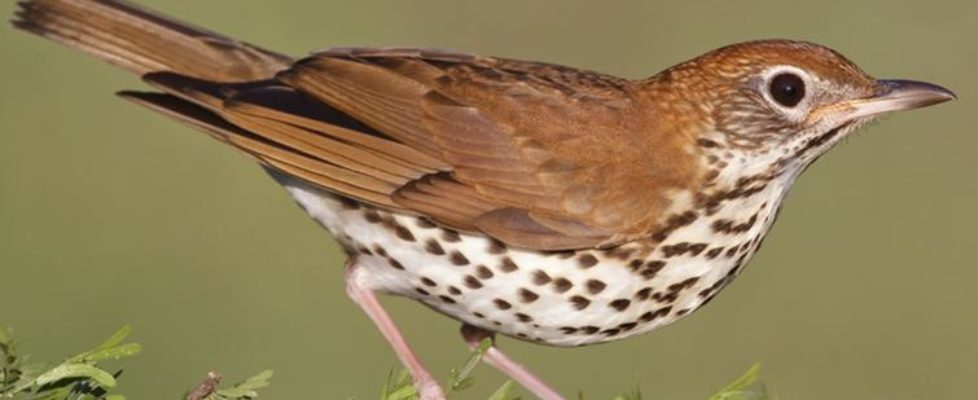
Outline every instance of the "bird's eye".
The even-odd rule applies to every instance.
[[[794,107],[805,97],[805,84],[802,78],[795,74],[791,73],[782,73],[775,76],[770,80],[769,91],[772,98],[779,104],[785,107]]]

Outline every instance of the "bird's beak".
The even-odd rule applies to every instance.
[[[868,117],[890,112],[916,109],[956,99],[956,95],[947,89],[940,86],[928,83],[908,80],[878,80],[876,94],[870,97],[847,101],[849,110],[845,118],[849,120]]]

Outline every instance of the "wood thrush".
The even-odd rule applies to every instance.
[[[626,338],[672,323],[708,302],[739,273],[759,247],[792,183],[807,166],[855,129],[883,113],[918,108],[954,99],[950,91],[924,82],[873,79],[839,53],[813,43],[783,40],[754,41],[723,47],[642,80],[630,80],[557,65],[423,49],[399,48],[336,48],[297,60],[182,23],[117,0],[28,0],[21,3],[14,26],[84,51],[139,75],[159,92],[124,91],[120,96],[188,124],[233,147],[262,164],[310,216],[331,232],[348,253],[347,292],[375,323],[414,378],[423,399],[439,399],[445,396],[377,301],[376,291],[413,298],[463,323],[463,335],[472,344],[495,332],[548,345],[575,346]],[[483,358],[546,400],[561,396],[493,346]]]

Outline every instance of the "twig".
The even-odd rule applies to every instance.
[[[216,388],[221,382],[222,376],[214,371],[207,372],[207,377],[186,395],[186,400],[203,400],[214,392]]]

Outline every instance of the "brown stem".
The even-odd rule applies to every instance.
[[[213,371],[207,373],[207,377],[186,395],[186,400],[202,400],[212,394],[220,383],[222,378],[222,376]]]

